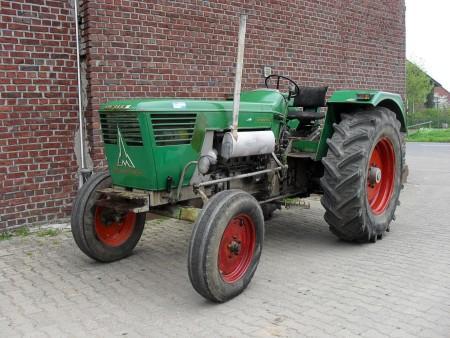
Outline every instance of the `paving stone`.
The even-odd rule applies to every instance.
[[[193,224],[174,220],[150,221],[134,254],[126,259],[109,264],[99,264],[84,256],[76,246],[68,230],[54,237],[41,238],[34,235],[0,241],[0,336],[59,337],[189,337],[239,337],[244,336],[267,337],[356,337],[448,337],[450,333],[450,211],[448,204],[450,193],[450,146],[408,145],[409,181],[401,196],[402,203],[390,233],[376,244],[358,245],[341,242],[332,235],[323,219],[323,210],[318,200],[312,200],[310,210],[291,209],[276,213],[268,225],[267,234],[260,265],[249,288],[236,299],[221,305],[209,303],[196,294],[188,281],[186,264],[188,243]]]

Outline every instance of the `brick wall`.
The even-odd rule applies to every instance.
[[[76,126],[76,71],[74,42],[73,13],[69,0],[11,1],[0,1],[0,176],[0,231],[2,228],[55,220],[68,215],[74,190],[76,164],[73,152],[73,139]]]
[[[96,166],[104,166],[97,110],[100,104],[111,99],[142,97],[221,97],[232,92],[238,28],[238,13],[243,11],[249,14],[243,86],[249,90],[263,85],[263,66],[271,66],[273,72],[287,75],[304,85],[329,85],[331,91],[343,88],[372,88],[404,93],[405,57],[404,0],[353,1],[349,0],[323,1],[262,0],[242,1],[220,0],[152,0],[81,0],[83,50],[86,66],[88,104],[86,113],[91,154]],[[73,137],[76,127],[74,49],[68,0],[0,1],[2,5],[1,36],[1,66],[7,69],[0,76],[1,95],[0,146],[0,174],[7,178],[0,183],[4,193],[0,203],[9,211],[0,219],[0,227],[68,215],[74,187],[76,165],[73,155]],[[58,13],[58,20],[44,18],[47,9]],[[19,75],[28,82],[19,85],[13,82]],[[21,52],[23,47],[26,54],[12,58],[11,53]],[[42,88],[36,87],[36,80],[43,81]],[[26,6],[30,14],[21,14]],[[36,5],[19,5],[22,1]],[[29,20],[20,24],[21,18]],[[24,44],[20,39],[30,40]]]
[[[202,97],[221,97],[226,93],[232,93],[238,29],[238,13],[245,12],[249,15],[243,81],[243,87],[250,89],[263,86],[263,65],[271,66],[274,73],[284,74],[305,85],[329,85],[331,90],[342,88],[372,88],[404,93],[405,55],[404,0],[385,0],[359,1],[347,0],[325,1],[271,0],[235,1],[227,0],[123,1],[87,1],[88,24],[87,28],[89,56],[88,65],[91,86],[90,91],[93,115],[90,136],[94,144],[93,155],[96,164],[102,164],[101,136],[96,111],[100,103],[113,99],[153,96]]]

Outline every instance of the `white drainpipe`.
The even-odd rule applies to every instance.
[[[79,38],[78,5],[78,0],[74,0],[75,23],[76,39],[77,68],[77,76],[78,112],[79,134],[80,160],[80,164],[78,172],[79,184],[78,183],[79,189],[84,184],[86,180],[91,174],[91,169],[87,168],[86,164],[85,143],[85,134],[84,117],[82,103],[82,99],[81,88],[82,84],[81,79],[81,73],[80,50]]]

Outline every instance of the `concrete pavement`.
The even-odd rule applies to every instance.
[[[323,209],[318,201],[312,201],[311,210],[287,210],[277,213],[269,224],[260,265],[250,286],[242,295],[225,304],[210,304],[194,292],[187,276],[186,260],[191,224],[172,220],[154,220],[149,223],[133,256],[119,262],[104,265],[94,262],[82,254],[67,231],[53,237],[26,236],[0,241],[0,336],[59,337],[139,337],[179,336],[212,337],[220,336],[333,337],[450,337],[450,144],[408,144],[409,181],[402,194],[396,220],[385,238],[375,244],[358,245],[341,242],[332,235],[323,219]]]

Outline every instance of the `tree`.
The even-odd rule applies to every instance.
[[[426,99],[428,95],[431,91],[433,87],[432,83],[429,76],[417,65],[413,62],[407,61],[406,66],[406,93],[409,107],[411,112],[414,113],[415,111],[415,106],[425,103]]]

